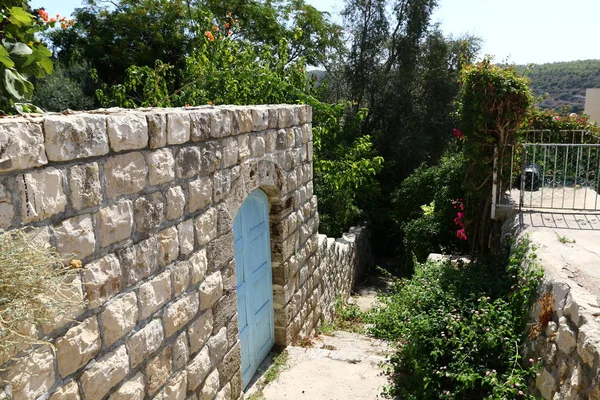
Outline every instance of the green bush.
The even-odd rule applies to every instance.
[[[95,107],[94,84],[89,72],[90,68],[88,62],[78,62],[66,66],[56,61],[53,73],[43,79],[36,82],[36,88],[33,95],[33,103],[47,111],[61,112],[67,109],[78,110],[88,110]]]
[[[456,235],[457,227],[453,222],[458,210],[454,208],[453,201],[464,196],[463,183],[466,159],[463,153],[459,151],[449,153],[443,157],[438,164],[430,167],[424,164],[413,172],[408,178],[403,181],[398,190],[394,193],[395,221],[402,229],[406,261],[410,264],[414,255],[419,262],[423,262],[430,252],[451,252],[455,253],[464,252],[468,250],[465,242],[458,239]]]
[[[535,376],[536,365],[530,361],[522,360],[519,353],[526,337],[525,326],[528,311],[533,303],[541,274],[532,261],[533,255],[526,261],[527,267],[521,267],[527,253],[527,241],[516,246],[508,261],[508,267],[499,262],[483,264],[426,263],[417,266],[411,279],[397,281],[391,294],[381,296],[369,319],[373,325],[370,330],[375,336],[397,342],[397,352],[391,357],[389,373],[393,382],[388,393],[408,399],[513,399],[534,398],[525,394],[528,378]]]

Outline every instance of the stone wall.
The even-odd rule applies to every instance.
[[[358,227],[338,241],[318,235],[317,199],[313,194],[311,107],[304,106],[258,106],[254,107],[208,107],[179,109],[103,110],[88,113],[0,119],[0,228],[9,230],[24,227],[38,228],[36,240],[83,262],[79,297],[85,301],[49,326],[40,327],[39,336],[51,342],[4,365],[4,378],[12,383],[4,389],[16,399],[202,399],[239,399],[241,392],[240,351],[236,305],[236,285],[232,223],[247,194],[260,187],[269,197],[276,344],[284,346],[313,331],[319,322],[331,318],[331,310],[337,296],[347,297],[363,263],[368,261],[368,235]]]
[[[566,238],[574,235],[574,231],[554,230],[539,221],[543,218],[565,220],[565,214],[552,215],[522,214],[509,216],[503,227],[503,234],[518,237],[527,236],[534,247],[535,263],[544,270],[544,276],[538,292],[538,301],[530,312],[530,326],[539,327],[539,336],[529,338],[524,354],[524,361],[541,360],[542,366],[530,388],[532,393],[544,399],[560,400],[565,399],[577,399],[600,400],[600,301],[599,294],[587,290],[574,279],[576,274],[569,273],[578,269],[575,253],[587,251],[584,245],[576,249],[559,242],[561,235]],[[577,234],[589,235],[591,231],[582,231]],[[542,299],[546,305],[542,308]],[[548,321],[546,326],[542,321]]]

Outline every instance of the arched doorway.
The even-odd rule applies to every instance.
[[[267,195],[259,188],[251,192],[240,208],[234,220],[233,227],[237,286],[236,284],[239,332],[241,345],[242,361],[243,387],[247,386],[262,361],[275,343],[274,323],[273,296],[268,201]]]

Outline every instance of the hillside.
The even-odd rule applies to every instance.
[[[556,110],[560,110],[567,107],[570,112],[582,112],[584,109],[586,88],[595,88],[600,87],[600,60],[585,60],[581,61],[561,62],[542,64],[534,64],[527,66],[517,66],[517,70],[529,76],[531,80],[531,85],[535,95],[540,96],[547,93],[548,95],[543,102],[539,104],[542,108],[547,108]]]

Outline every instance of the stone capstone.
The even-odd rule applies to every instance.
[[[167,114],[160,112],[152,113],[146,115],[147,123],[148,127],[149,141],[149,145],[151,149],[155,149],[164,147],[167,143]]]
[[[19,189],[21,200],[21,218],[24,223],[40,221],[48,218],[64,211],[67,203],[67,199],[63,189],[63,173],[59,170],[51,167],[42,170],[21,175],[16,177]]]
[[[58,371],[63,378],[78,370],[85,365],[100,352],[101,342],[97,318],[94,316],[85,320],[80,324],[68,330],[64,336],[58,339],[56,343],[58,364]]]
[[[167,140],[169,145],[182,144],[187,142],[190,140],[191,128],[191,124],[189,115],[187,112],[177,113],[170,112],[167,116]]]
[[[67,161],[82,158],[105,155],[109,152],[108,139],[106,129],[106,117],[102,115],[82,114],[71,116],[54,116],[50,115],[44,118],[44,125],[46,153],[50,161]]]
[[[37,123],[33,123],[20,118],[13,119],[4,119],[0,125],[0,158],[0,172],[3,172],[38,167],[44,165],[48,162],[45,150],[43,133],[41,124]]]
[[[101,204],[102,200],[102,190],[100,182],[98,163],[92,163],[73,166],[70,170],[69,179],[69,185],[71,192],[71,202],[74,209],[81,210]]]
[[[127,293],[124,296],[114,300],[107,306],[101,314],[101,319],[104,330],[104,343],[107,347],[112,345],[135,327],[138,317],[138,313],[137,298],[135,293]]]
[[[117,152],[127,150],[141,149],[148,146],[149,137],[147,121],[145,116],[139,113],[133,112],[128,112],[127,114],[111,115],[107,116],[107,131],[110,141],[110,145],[113,150]]]

